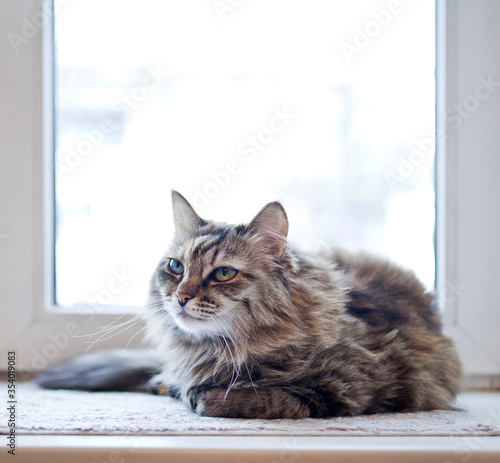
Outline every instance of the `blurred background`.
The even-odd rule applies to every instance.
[[[55,16],[56,261],[56,303],[75,308],[91,303],[110,307],[144,305],[149,277],[172,236],[170,191],[173,187],[189,199],[202,217],[233,223],[248,222],[267,201],[282,200],[290,219],[290,243],[312,252],[333,245],[384,255],[415,271],[429,289],[434,287],[435,271],[434,239],[435,5],[433,0],[390,2],[371,1],[343,2],[316,0],[305,2],[276,1],[228,2],[184,2],[145,0],[138,2],[73,0],[70,8],[61,9]],[[102,291],[118,273],[121,284],[112,291]]]

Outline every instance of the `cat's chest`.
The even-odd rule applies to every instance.
[[[210,382],[224,382],[227,377],[231,377],[239,368],[235,366],[231,355],[224,351],[219,352],[202,346],[198,349],[188,348],[181,348],[177,346],[168,352],[163,369],[164,376],[174,383],[186,385],[192,385]]]

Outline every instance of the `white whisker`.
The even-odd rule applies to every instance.
[[[120,331],[116,333],[110,334],[112,335],[107,336],[108,332],[102,335],[97,339],[92,342],[86,350],[88,351],[89,349],[93,347],[96,343],[108,340],[124,332],[140,323],[142,320],[138,318],[137,318],[134,323],[126,327]]]
[[[107,325],[103,327],[97,332],[74,336],[72,337],[79,338],[89,338],[110,333],[113,331],[118,329],[129,324],[135,323],[139,318],[137,315],[132,316],[132,318],[124,322],[117,324],[115,323],[124,317],[131,315],[129,314],[122,314]],[[141,308],[152,308],[157,311],[163,305],[159,302],[155,302],[141,307]]]
[[[238,378],[240,375],[240,370],[236,363],[235,359],[231,350],[229,346],[229,344],[227,340],[220,329],[220,327],[219,326],[214,317],[213,321],[221,333],[221,334],[226,345],[232,360],[233,368],[233,372],[231,378],[230,383],[224,397],[224,399],[226,399],[229,392],[236,382]],[[234,346],[234,341],[233,344]]]
[[[252,377],[247,364],[237,346],[237,345],[230,335],[228,330],[227,328],[223,326],[223,327],[231,341],[239,357],[243,358],[242,359],[248,374],[249,378],[250,381],[255,392],[257,393],[257,390],[253,382]],[[224,319],[219,321],[224,322]],[[244,332],[247,336],[248,338],[248,335]]]
[[[125,351],[126,350],[133,339],[140,334],[146,329],[146,326],[143,327],[133,335],[127,343],[125,347]]]
[[[121,323],[118,325],[112,325],[112,323],[114,323],[120,319],[121,318],[129,314],[123,314],[112,322],[111,322],[107,325],[103,327],[98,331],[97,332],[79,335],[74,336],[72,337],[79,338],[91,337],[99,335],[107,331],[111,331],[117,327],[124,326],[127,324],[131,323],[138,317],[132,317],[131,319]]]

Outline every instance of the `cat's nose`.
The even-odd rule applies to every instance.
[[[192,298],[192,296],[186,293],[177,293],[177,297],[180,305],[183,306],[187,303],[188,300]]]

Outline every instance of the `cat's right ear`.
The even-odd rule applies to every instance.
[[[202,219],[197,214],[190,204],[181,194],[174,190],[172,190],[172,203],[174,220],[175,230],[176,234],[181,234],[187,232],[191,232],[201,224]]]
[[[266,251],[278,257],[282,257],[286,249],[287,244],[288,222],[286,213],[282,205],[277,202],[273,202],[266,205],[247,226],[246,230],[252,234],[258,236]]]

